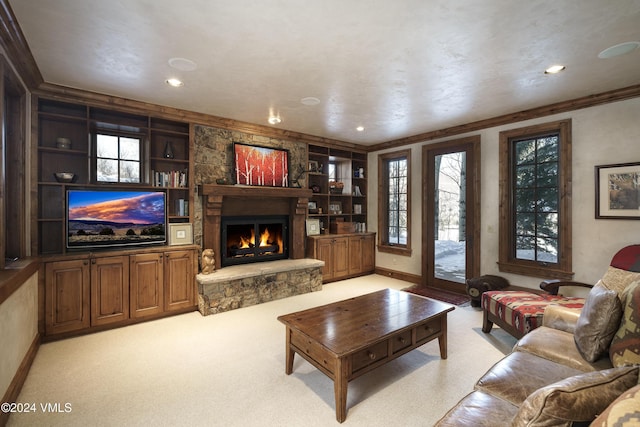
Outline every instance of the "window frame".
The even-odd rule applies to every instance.
[[[571,211],[572,207],[571,176],[572,172],[571,155],[571,119],[558,121],[500,132],[499,137],[499,180],[500,196],[499,239],[499,258],[498,265],[500,271],[529,276],[554,279],[569,279],[573,278],[572,265],[572,218]],[[559,138],[558,161],[558,189],[559,193],[558,218],[558,258],[556,263],[550,263],[541,261],[518,259],[515,254],[516,249],[515,220],[515,197],[514,180],[515,168],[513,152],[513,146],[515,142],[530,138],[538,138],[556,133]]]
[[[378,157],[378,251],[405,256],[411,256],[412,252],[411,245],[411,162],[411,150],[407,149],[381,154]],[[403,158],[407,163],[407,240],[406,244],[393,244],[389,242],[388,234],[389,224],[388,212],[389,200],[388,196],[389,190],[388,166],[391,161],[398,160]]]
[[[146,139],[144,134],[133,132],[124,132],[100,129],[96,129],[93,138],[93,152],[94,154],[92,163],[93,169],[92,174],[94,183],[104,185],[143,185],[146,183],[145,172],[148,166],[148,160],[145,155],[145,149]],[[118,164],[118,181],[102,181],[98,180],[98,163],[99,159],[117,160]],[[100,135],[118,138],[118,158],[103,157],[99,157],[97,147],[98,143],[98,139]],[[138,139],[139,143],[138,152],[139,150],[139,158],[137,161],[120,157],[120,138]],[[136,182],[122,180],[120,164],[121,161],[133,162],[137,162],[139,166],[139,180]]]

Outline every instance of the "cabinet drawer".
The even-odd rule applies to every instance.
[[[384,341],[353,354],[352,359],[352,372],[356,372],[374,363],[376,363],[388,357],[388,341]]]
[[[316,362],[330,372],[334,374],[334,365],[332,361],[331,353],[318,343],[307,338],[299,334],[292,333],[291,338],[291,344],[307,355]]]
[[[434,335],[441,331],[441,319],[435,319],[423,324],[416,327],[416,341],[417,343]]]
[[[394,354],[399,351],[411,346],[412,342],[411,337],[411,330],[409,330],[397,335],[396,335],[391,338],[392,348],[392,353]]]

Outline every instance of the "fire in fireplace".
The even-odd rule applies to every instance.
[[[255,216],[253,217],[222,217],[221,261],[224,266],[288,258],[288,238],[287,234],[288,226],[288,216]]]

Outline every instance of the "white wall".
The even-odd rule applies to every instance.
[[[37,273],[35,273],[23,284],[5,301],[0,306],[0,335],[3,343],[0,347],[0,398],[4,396],[34,340],[38,333],[38,302]]]
[[[602,276],[615,252],[627,244],[640,244],[640,220],[595,220],[595,190],[594,165],[640,162],[640,98],[633,99],[488,129],[454,137],[427,142],[435,143],[470,135],[481,134],[481,156],[482,160],[481,185],[481,274],[495,274],[505,276],[514,285],[537,287],[542,279],[499,272],[496,262],[498,258],[499,200],[498,176],[499,132],[531,125],[572,118],[572,174],[573,262],[574,280],[590,283],[594,283]],[[409,146],[412,151],[412,180],[411,239],[413,252],[411,257],[382,253],[376,253],[376,266],[421,276],[421,169],[422,146],[428,143],[418,143]],[[408,148],[403,147],[368,154],[370,189],[377,189],[378,171],[378,154]],[[377,232],[377,191],[370,191],[368,199],[368,230]]]

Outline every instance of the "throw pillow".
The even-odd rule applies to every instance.
[[[625,427],[637,427],[640,423],[640,385],[638,385],[625,392],[619,397],[602,413],[595,420],[589,427],[610,427],[614,426]]]
[[[613,366],[619,366],[640,364],[640,280],[629,287],[625,294],[623,309],[624,309],[621,324],[612,341],[610,346],[609,353]]]
[[[591,422],[624,392],[638,384],[638,366],[629,366],[585,373],[571,377],[541,388],[530,394],[520,407],[518,412],[512,421],[512,427],[525,426],[529,427],[570,426],[577,422]]]
[[[622,314],[622,306],[616,292],[605,288],[601,283],[597,283],[591,290],[588,295],[575,327],[574,336],[574,340],[578,350],[585,360],[589,362],[594,362],[607,352],[612,340],[620,325],[620,321]]]
[[[615,267],[609,266],[603,277],[600,281],[607,289],[614,290],[620,295],[629,287],[629,285],[635,281],[640,280],[640,273],[621,269]]]

